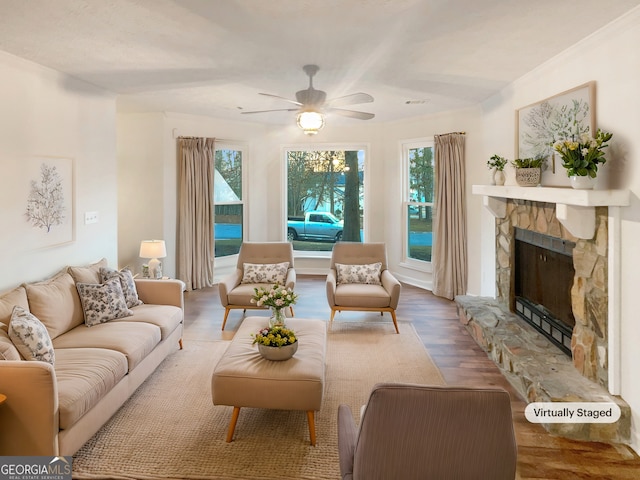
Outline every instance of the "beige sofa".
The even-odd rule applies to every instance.
[[[100,285],[100,267],[106,267],[106,260],[84,267],[69,267],[47,281],[24,284],[0,296],[0,393],[6,395],[6,401],[0,407],[0,455],[73,455],[109,419],[156,368],[168,354],[180,348],[183,328],[183,284],[178,280],[159,280],[135,279],[135,293],[143,303],[129,308],[126,316],[90,326],[85,325],[86,296],[80,297],[76,284]],[[26,360],[15,336],[17,322],[12,325],[12,336],[8,334],[13,311],[19,311],[36,317],[46,327],[52,346],[54,361]]]

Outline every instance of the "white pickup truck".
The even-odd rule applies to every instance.
[[[287,230],[287,236],[289,241],[298,240],[316,240],[341,241],[343,233],[343,222],[339,220],[332,214],[328,212],[320,212],[313,211],[305,213],[304,218],[292,217],[288,217]]]

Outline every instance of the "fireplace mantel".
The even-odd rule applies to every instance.
[[[556,203],[556,217],[575,237],[586,239],[593,238],[595,231],[595,207],[602,206],[617,207],[629,205],[630,190],[583,190],[561,187],[521,187],[513,185],[502,186],[488,185],[472,185],[472,194],[483,195],[483,205],[497,218],[504,218],[506,214],[506,199],[516,199],[552,203]]]

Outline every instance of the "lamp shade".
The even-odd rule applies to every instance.
[[[313,135],[317,134],[319,130],[323,128],[324,124],[324,118],[323,114],[318,112],[312,111],[305,111],[298,114],[297,119],[297,125],[303,130],[305,134],[309,135]]]
[[[146,240],[141,242],[139,256],[142,258],[147,258],[151,259],[158,258],[163,258],[167,256],[166,249],[164,240]]]

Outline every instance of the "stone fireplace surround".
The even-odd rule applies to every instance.
[[[613,200],[600,192],[594,193],[602,200],[577,200],[578,207],[562,204],[556,205],[543,190],[563,190],[559,194],[564,202],[567,189],[474,186],[473,193],[485,195],[485,206],[496,216],[496,299],[466,296],[456,297],[460,319],[472,336],[502,370],[505,376],[526,400],[532,402],[563,401],[567,402],[594,401],[613,401],[621,408],[622,416],[616,424],[548,424],[543,426],[552,433],[580,440],[602,441],[612,443],[630,443],[630,411],[628,405],[620,398],[607,392],[609,385],[608,272],[608,207],[602,205],[624,205],[629,199],[615,191]],[[512,312],[510,308],[513,304],[513,280],[512,275],[515,227],[575,242],[573,260],[576,273],[571,294],[572,309],[576,322],[572,338],[571,359]],[[567,219],[567,211],[575,216]],[[534,198],[525,200],[521,196]]]

